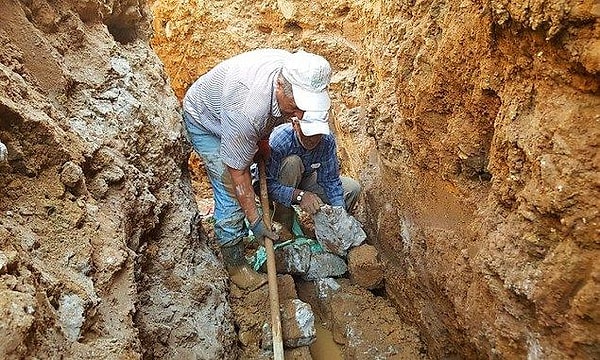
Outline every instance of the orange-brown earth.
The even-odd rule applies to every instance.
[[[187,166],[190,148],[183,135],[178,100],[195,78],[226,57],[257,47],[303,48],[327,57],[334,67],[332,117],[345,173],[360,179],[365,189],[357,215],[385,263],[385,289],[374,297],[350,287],[343,294],[363,295],[405,335],[388,340],[417,344],[412,330],[416,328],[429,358],[600,358],[600,231],[598,214],[600,193],[600,6],[593,0],[474,1],[242,1],[154,0],[149,5],[135,0],[89,1],[0,0],[0,141],[7,146],[8,158],[0,162],[0,329],[0,353],[3,358],[230,358],[240,352],[238,303],[230,288],[207,226],[200,226]],[[351,324],[352,319],[337,313],[338,324]],[[352,305],[339,294],[333,306]],[[203,215],[211,203],[197,202]]]

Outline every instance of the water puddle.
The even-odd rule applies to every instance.
[[[343,358],[342,352],[340,346],[335,342],[333,338],[333,334],[324,326],[318,321],[315,321],[316,340],[310,347],[310,352],[313,360],[342,360]]]

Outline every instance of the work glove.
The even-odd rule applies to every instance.
[[[264,246],[264,238],[267,237],[271,239],[274,242],[278,241],[279,239],[278,235],[273,232],[272,230],[267,228],[264,223],[261,217],[259,217],[254,224],[251,224],[251,230],[256,239],[260,245]]]
[[[270,156],[271,148],[270,150],[269,140],[267,139],[262,139],[257,142],[258,149],[254,156],[254,162],[260,162],[258,161],[263,160],[266,162]]]
[[[312,215],[318,212],[323,204],[322,200],[314,193],[306,191],[299,205],[302,210]]]

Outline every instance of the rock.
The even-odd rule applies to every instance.
[[[115,165],[111,165],[102,171],[101,176],[103,177],[107,184],[119,183],[120,182],[124,179],[125,175],[124,171],[119,167]]]
[[[104,198],[109,189],[109,186],[105,179],[101,176],[96,176],[90,183],[88,187],[88,189],[93,196],[97,199],[99,199]]]
[[[378,259],[378,252],[375,247],[364,243],[363,245],[350,249],[348,256],[348,270],[350,275],[350,279],[356,284],[367,289],[375,289],[382,286],[384,277],[384,268],[382,263]]]
[[[273,347],[273,342],[272,331],[269,323],[264,323],[261,329],[261,343],[260,345],[262,350],[271,350]],[[245,347],[249,345],[243,343]]]
[[[8,273],[11,267],[15,267],[18,260],[18,254],[16,251],[12,251],[8,250],[10,251],[0,251],[0,274],[4,274]]]
[[[119,57],[113,57],[110,59],[110,63],[112,70],[113,70],[118,74],[121,76],[124,76],[130,73],[131,73],[131,67],[127,59],[126,59]]]
[[[0,143],[0,163],[5,162],[8,158],[8,150],[5,144],[1,142]]]
[[[78,340],[84,320],[84,302],[78,295],[72,294],[63,296],[60,300],[59,309],[59,324],[65,336],[69,341],[74,342]]]
[[[312,253],[309,270],[302,276],[306,280],[314,280],[331,277],[339,277],[346,273],[347,269],[347,266],[344,260],[340,257],[331,253]]]
[[[60,179],[63,184],[68,187],[74,187],[79,182],[83,175],[83,171],[81,167],[77,164],[71,161],[69,161],[63,164],[62,170],[60,175]]]
[[[313,217],[315,228],[315,234],[318,242],[328,251],[343,257],[345,257],[349,248],[360,245],[366,239],[366,235],[362,228],[361,224],[352,216],[347,213],[342,207],[332,207],[328,205],[324,205]]]
[[[281,311],[282,335],[285,346],[294,348],[312,344],[316,339],[316,330],[314,326],[314,314],[310,305],[298,299],[288,299],[281,303]]]
[[[277,273],[285,273],[295,275],[300,275],[304,274],[309,270],[311,259],[311,250],[309,244],[299,245],[295,245],[291,244],[275,251]]]

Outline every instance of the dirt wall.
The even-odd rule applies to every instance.
[[[599,243],[598,206],[599,83],[598,8],[591,3],[568,5],[563,2],[508,5],[500,2],[460,3],[428,2],[408,6],[385,4],[371,20],[384,27],[393,25],[397,31],[372,34],[371,44],[388,44],[373,50],[358,74],[368,74],[368,69],[381,68],[375,79],[364,76],[373,99],[380,94],[394,95],[366,105],[368,131],[376,140],[382,172],[376,192],[369,197],[370,210],[379,214],[376,225],[380,245],[392,253],[387,288],[409,317],[424,323],[428,342],[435,352],[464,354],[465,348],[485,357],[597,357],[599,349],[597,303],[599,293],[597,256]],[[393,202],[380,201],[388,191],[396,195]],[[452,350],[445,341],[449,336],[458,347]]]
[[[150,20],[146,4],[138,1],[30,1],[0,0],[0,141],[4,150],[0,165],[0,357],[4,359],[59,359],[224,358],[235,353],[233,324],[227,298],[227,281],[221,263],[206,244],[206,236],[194,219],[196,210],[186,165],[190,150],[183,134],[179,105],[158,58],[149,46]]]
[[[162,59],[179,98],[196,78],[223,58],[257,47],[303,48],[328,57],[335,71],[331,88],[334,101],[332,113],[345,173],[359,177],[365,188],[360,219],[366,224],[371,240],[386,257],[386,292],[399,308],[404,319],[418,325],[432,358],[593,358],[599,356],[599,268],[598,261],[600,235],[598,226],[600,110],[599,84],[600,54],[599,6],[593,1],[318,1],[152,1],[154,35],[152,45]]]

